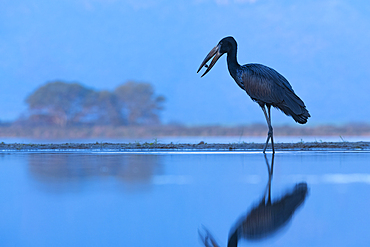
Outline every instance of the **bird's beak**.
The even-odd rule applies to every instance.
[[[201,77],[202,77],[209,72],[214,65],[217,61],[223,54],[219,52],[221,45],[217,45],[211,50],[203,61],[198,70],[197,73],[201,70],[203,66],[207,67],[206,71],[204,73]],[[214,57],[211,62],[209,66],[206,65],[206,63],[213,57],[214,55]]]

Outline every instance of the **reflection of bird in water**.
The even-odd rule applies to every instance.
[[[232,247],[237,246],[239,239],[254,240],[259,240],[271,236],[289,222],[297,208],[305,201],[308,189],[307,187],[307,183],[303,182],[295,185],[292,190],[284,195],[279,199],[273,202],[271,200],[271,184],[273,171],[274,155],[272,157],[271,167],[265,155],[266,165],[267,163],[269,177],[267,186],[262,199],[259,204],[250,210],[246,216],[243,216],[236,222],[234,227],[230,231],[228,243],[228,247]],[[214,247],[219,246],[209,232],[204,228],[205,234],[200,234],[202,241],[206,247]]]
[[[199,72],[204,65],[207,68],[202,77],[209,72],[219,58],[225,53],[227,53],[227,63],[229,72],[240,88],[246,91],[246,92],[253,100],[259,104],[263,111],[269,128],[268,135],[263,152],[265,153],[268,143],[271,137],[272,150],[274,153],[273,130],[271,120],[270,108],[272,106],[281,110],[287,115],[292,117],[295,121],[301,124],[306,123],[310,115],[305,106],[304,102],[297,96],[286,78],[273,69],[260,64],[248,64],[241,66],[237,61],[236,55],[237,53],[237,43],[233,37],[224,37],[208,54],[200,66],[197,72]],[[205,64],[214,56],[214,57],[209,66]],[[268,114],[267,112],[265,107],[267,107]]]

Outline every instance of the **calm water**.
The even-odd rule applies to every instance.
[[[275,154],[272,178],[269,174],[265,158],[262,153],[186,153],[104,153],[82,154],[78,153],[58,154],[23,153],[1,154],[0,159],[0,246],[200,246],[204,246],[201,239],[208,236],[208,244],[212,240],[223,246],[227,246],[229,234],[239,231],[238,225],[244,223],[247,230],[237,246],[368,246],[370,242],[369,226],[370,218],[370,152],[284,152]],[[270,180],[271,204],[269,200],[269,176]],[[267,157],[271,166],[272,157],[270,153]]]

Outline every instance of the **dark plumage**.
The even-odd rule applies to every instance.
[[[209,72],[216,62],[223,54],[227,53],[227,59],[228,69],[230,74],[241,89],[245,90],[252,100],[258,103],[264,112],[269,129],[268,135],[265,146],[263,153],[265,153],[268,143],[271,137],[272,149],[274,153],[273,130],[271,123],[271,117],[270,110],[271,106],[279,109],[287,115],[292,117],[295,121],[301,124],[305,124],[310,115],[306,108],[304,103],[295,93],[293,89],[285,77],[280,74],[275,70],[261,64],[248,64],[241,66],[237,61],[236,55],[237,53],[237,43],[233,37],[226,37],[221,40],[216,47],[211,50],[202,63],[198,70],[198,73],[204,65],[207,68],[202,77]],[[209,66],[205,64],[214,56]]]

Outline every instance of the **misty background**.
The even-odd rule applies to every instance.
[[[234,36],[238,43],[238,60],[240,64],[251,63],[260,63],[274,68],[288,79],[296,93],[303,99],[311,115],[307,125],[359,123],[369,123],[370,86],[368,65],[370,61],[370,1],[327,0],[313,1],[231,0],[92,0],[36,1],[14,0],[0,2],[0,92],[0,121],[13,121],[27,110],[25,99],[39,87],[51,81],[77,82],[95,90],[112,90],[122,83],[132,80],[151,83],[157,93],[166,97],[165,108],[161,114],[162,123],[183,123],[189,125],[200,125],[213,124],[228,125],[264,123],[265,119],[258,105],[250,100],[244,91],[240,90],[227,71],[226,56],[221,58],[212,70],[202,79],[196,71],[208,52],[225,36]],[[273,124],[296,124],[292,119],[274,110],[272,114]]]

